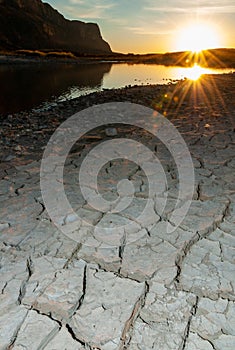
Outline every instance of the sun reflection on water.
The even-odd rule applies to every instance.
[[[152,64],[134,64],[132,65],[123,63],[117,64],[113,65],[109,73],[104,76],[102,82],[102,88],[106,89],[109,88],[118,88],[130,85],[134,86],[135,85],[163,84],[167,84],[174,81],[178,80],[182,80],[186,78],[195,81],[199,79],[202,74],[215,74],[230,73],[235,71],[235,69],[228,68],[224,69],[204,68],[198,63],[190,67],[174,66],[167,66]]]
[[[199,65],[195,64],[192,68],[188,68],[186,72],[185,71],[186,75],[186,79],[187,78],[194,81],[198,80],[201,76],[203,74],[208,73],[208,69],[200,67]]]

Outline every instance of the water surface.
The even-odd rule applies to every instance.
[[[229,69],[202,69],[199,67],[188,68],[174,67],[167,67],[159,65],[131,64],[120,63],[115,64],[104,62],[105,63],[87,64],[56,64],[0,65],[0,114],[9,114],[21,111],[40,108],[44,109],[49,108],[59,101],[70,99],[92,92],[110,88],[117,88],[129,85],[165,84],[172,80],[184,79],[185,77],[195,79],[202,73],[214,73],[219,74],[224,73],[228,73],[235,70]]]

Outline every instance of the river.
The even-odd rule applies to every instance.
[[[234,72],[235,69],[203,69],[197,66],[191,68],[169,67],[158,65],[131,64],[123,63],[114,63],[102,62],[104,63],[88,64],[47,64],[0,65],[0,114],[8,114],[35,109],[45,109],[49,108],[59,101],[70,99],[92,92],[99,91],[103,89],[117,88],[131,85],[162,84],[166,84],[171,81],[185,78],[196,79],[202,74],[214,73],[218,74],[225,73]]]

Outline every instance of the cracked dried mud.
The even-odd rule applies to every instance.
[[[191,153],[195,170],[195,188],[193,200],[188,213],[181,225],[172,233],[166,234],[166,226],[177,199],[177,173],[173,161],[159,140],[132,128],[117,127],[117,136],[133,137],[148,146],[159,158],[167,176],[168,198],[164,213],[160,214],[158,209],[159,199],[152,198],[149,214],[152,219],[140,224],[136,218],[143,208],[148,194],[147,180],[142,170],[133,163],[121,160],[107,161],[99,176],[100,191],[105,198],[111,200],[116,197],[116,183],[124,176],[133,182],[135,189],[134,200],[127,210],[117,214],[103,215],[87,205],[78,187],[78,173],[81,162],[85,155],[103,139],[102,132],[88,142],[76,146],[67,158],[64,174],[64,185],[67,196],[74,209],[95,225],[119,224],[134,221],[131,231],[123,230],[118,237],[97,237],[91,227],[81,227],[79,243],[66,236],[50,221],[40,191],[40,158],[29,152],[24,156],[0,163],[1,176],[0,185],[0,350],[8,350],[145,350],[231,350],[235,348],[235,143],[234,123],[235,111],[231,99],[223,107],[220,100],[215,98],[211,110],[204,105],[202,95],[193,105],[186,101],[181,109],[171,115],[171,120],[184,138]],[[141,103],[140,91],[145,92],[145,87],[123,91],[125,101],[136,92],[134,101]],[[214,78],[224,100],[229,92],[221,86],[221,78]],[[234,75],[228,79],[234,88]],[[73,104],[74,112],[79,104],[81,99]],[[65,103],[61,108],[65,110],[69,106]],[[72,217],[60,219],[69,222]],[[151,93],[151,86],[146,88]],[[203,78],[206,84],[208,78]]]

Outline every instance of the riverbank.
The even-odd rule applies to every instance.
[[[235,340],[234,328],[235,290],[234,277],[235,225],[235,110],[234,106],[235,74],[216,76],[203,76],[199,82],[184,81],[162,86],[147,86],[105,91],[81,97],[76,100],[60,103],[50,110],[15,114],[1,119],[0,206],[0,265],[1,271],[0,292],[0,343],[2,349],[23,348],[29,350],[77,349],[128,350],[144,349],[229,350],[234,348]],[[60,199],[60,192],[53,189],[62,180],[56,177],[55,183],[42,193],[40,187],[40,175],[41,157],[50,136],[61,123],[73,114],[87,107],[111,101],[128,101],[155,108],[171,121],[184,138],[192,158],[195,172],[194,191],[189,211],[175,231],[168,233],[167,228],[172,222],[172,213],[184,204],[179,197],[179,184],[187,186],[193,180],[191,171],[182,180],[178,174],[175,160],[161,141],[141,129],[119,125],[107,132],[106,126],[93,131],[86,135],[75,145],[64,166],[63,187],[68,200],[76,214],[83,219],[81,226],[74,227],[74,213],[64,211],[64,201]],[[122,178],[128,179],[134,186],[134,199],[122,212],[99,211],[89,204],[81,191],[78,180],[81,163],[88,153],[104,139],[119,137],[131,138],[148,147],[156,156],[138,160],[141,164],[109,158],[106,152],[107,162],[100,171],[97,181],[102,197],[109,201],[117,198],[116,186]],[[143,170],[152,178],[156,173],[151,172],[155,157],[159,160],[168,184],[159,184],[159,176],[154,177],[157,184],[158,195],[154,196],[148,190],[148,179]],[[41,181],[53,176],[56,169],[49,164]],[[128,149],[128,156],[136,156],[136,144]],[[120,227],[114,235],[109,231],[110,227]],[[149,207],[144,216],[140,215],[147,202]],[[58,226],[54,225],[48,213],[48,207]],[[87,182],[87,189],[93,190],[93,183]],[[88,200],[94,200],[93,193]],[[167,204],[161,209],[165,199]]]
[[[113,52],[101,55],[102,54],[82,54],[78,52],[70,52],[43,50],[20,50],[12,52],[0,52],[0,64],[13,64],[46,63],[60,64],[67,63],[73,64],[105,62],[137,64],[154,64],[167,66],[192,67],[196,64],[204,68],[235,68],[235,49],[212,49],[202,51],[199,53],[195,53],[190,51],[182,52],[153,53],[143,54],[135,54],[131,53],[125,54]]]
[[[213,127],[214,122],[223,121],[225,117],[231,121],[231,129],[235,119],[234,114],[234,110],[235,74],[227,74],[225,75],[204,75],[200,80],[195,82],[188,80],[173,82],[167,85],[154,85],[127,87],[120,89],[110,89],[90,94],[68,101],[56,103],[53,107],[48,110],[40,111],[23,112],[5,116],[0,116],[1,126],[1,140],[0,159],[5,162],[10,159],[20,158],[30,154],[40,157],[42,151],[53,132],[62,122],[75,113],[90,106],[107,102],[120,101],[127,101],[144,105],[155,109],[168,118],[172,120],[182,118],[191,120],[192,125],[197,129],[198,123],[203,123],[203,119]]]

